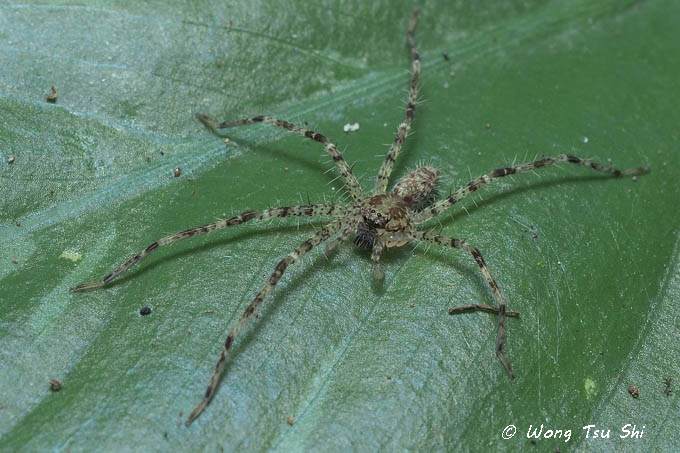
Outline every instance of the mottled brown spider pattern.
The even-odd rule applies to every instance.
[[[421,64],[414,38],[414,31],[418,17],[418,10],[414,10],[409,23],[407,37],[411,55],[411,77],[405,116],[379,170],[371,195],[364,195],[361,186],[336,146],[324,135],[271,116],[261,116],[219,123],[209,116],[198,113],[197,118],[212,130],[263,123],[284,129],[320,143],[329,154],[349,191],[351,202],[347,204],[316,204],[281,207],[263,210],[249,210],[229,219],[221,220],[164,237],[154,242],[97,282],[84,283],[70,289],[75,292],[102,287],[160,247],[199,235],[242,224],[249,221],[289,217],[324,217],[332,220],[296,248],[278,263],[268,280],[230,330],[202,400],[189,416],[185,424],[190,424],[202,413],[213,397],[234,340],[276,285],[288,267],[324,241],[329,250],[352,236],[356,245],[369,250],[375,279],[384,278],[379,261],[384,248],[400,247],[410,242],[427,242],[462,250],[471,254],[489,285],[497,305],[471,304],[450,309],[449,314],[473,310],[489,311],[498,315],[495,352],[511,378],[515,376],[509,361],[503,351],[505,336],[505,320],[507,316],[519,316],[517,312],[507,311],[507,303],[478,249],[464,241],[439,235],[431,231],[420,229],[425,222],[439,215],[492,180],[565,162],[579,165],[616,176],[646,174],[648,169],[638,168],[621,171],[570,155],[564,154],[514,166],[497,169],[472,180],[443,199],[433,202],[439,177],[438,169],[428,166],[419,168],[407,174],[395,184],[391,191],[387,192],[389,177],[411,127],[415,112]]]

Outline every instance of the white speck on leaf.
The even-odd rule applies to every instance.
[[[80,253],[72,251],[66,250],[64,251],[63,251],[59,257],[65,259],[72,260],[70,261],[76,262],[80,261],[82,259],[82,255]]]
[[[348,123],[344,125],[344,132],[354,132],[358,130],[360,126],[359,127],[359,123],[354,122],[356,123],[352,124]]]

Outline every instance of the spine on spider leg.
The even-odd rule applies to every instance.
[[[305,216],[341,216],[346,211],[341,206],[329,205],[303,205],[301,206],[291,206],[275,208],[261,211],[246,211],[229,219],[222,220],[176,233],[159,239],[131,258],[122,265],[104,277],[101,281],[83,283],[69,289],[73,292],[83,291],[98,288],[103,286],[140,261],[161,246],[169,245],[201,234],[205,234],[228,227],[235,226],[253,220],[261,220],[294,216],[298,217]]]

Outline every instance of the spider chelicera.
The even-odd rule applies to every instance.
[[[157,240],[99,281],[80,284],[70,291],[83,291],[103,286],[159,248],[198,235],[242,224],[252,220],[261,220],[293,216],[324,217],[333,219],[280,261],[266,283],[229,332],[202,400],[189,416],[185,424],[190,425],[211,401],[224,368],[227,356],[235,338],[275,286],[289,265],[294,263],[315,247],[325,242],[328,250],[352,236],[356,246],[370,250],[374,277],[381,280],[384,276],[379,263],[380,256],[386,247],[400,247],[412,241],[432,243],[463,250],[471,254],[489,285],[498,306],[476,304],[460,306],[449,310],[451,314],[474,310],[488,311],[498,314],[497,333],[495,351],[510,377],[514,378],[515,374],[503,351],[505,335],[505,317],[520,314],[506,310],[507,304],[478,249],[464,241],[419,229],[425,222],[436,217],[467,196],[497,178],[529,171],[564,162],[572,163],[616,176],[646,174],[649,169],[637,168],[620,171],[571,155],[564,154],[514,166],[496,169],[471,181],[441,200],[434,201],[439,170],[430,166],[421,167],[404,176],[387,192],[388,181],[395,162],[411,127],[415,112],[421,63],[414,39],[414,31],[418,17],[417,8],[410,18],[407,35],[411,56],[411,79],[404,122],[399,125],[395,138],[379,170],[374,188],[370,195],[364,195],[359,183],[338,149],[326,136],[270,116],[261,116],[219,123],[209,116],[198,113],[197,118],[212,130],[262,123],[282,128],[322,144],[331,157],[351,196],[350,204],[316,204],[281,207],[256,211],[250,210],[233,217],[186,230]]]

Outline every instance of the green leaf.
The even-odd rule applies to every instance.
[[[679,316],[680,287],[678,113],[678,3],[666,1],[476,2],[449,4],[423,2],[416,37],[423,61],[422,88],[413,131],[393,172],[396,179],[424,161],[442,169],[442,194],[495,167],[567,152],[619,168],[649,166],[653,173],[637,178],[612,178],[567,164],[500,180],[429,225],[479,247],[518,319],[508,319],[506,352],[519,377],[511,381],[494,355],[496,317],[483,313],[449,316],[446,309],[460,304],[495,302],[472,257],[455,250],[407,246],[384,254],[385,283],[373,282],[368,254],[347,244],[325,259],[322,247],[291,267],[238,338],[213,402],[189,429],[182,422],[200,400],[228,331],[270,275],[278,261],[322,224],[298,219],[246,225],[163,248],[105,288],[87,293],[69,293],[68,288],[103,276],[160,237],[246,210],[311,202],[341,202],[343,188],[320,144],[260,125],[229,130],[227,145],[194,119],[197,110],[225,120],[270,113],[325,133],[340,147],[367,191],[371,188],[386,147],[404,116],[409,60],[405,34],[411,2],[285,2],[96,3],[84,5],[33,2],[0,6],[0,194],[0,446],[3,451],[186,450],[515,450],[532,447],[526,433],[543,423],[544,430],[563,430],[559,439],[532,439],[545,451],[561,448],[671,451],[680,448],[678,395],[665,395],[663,377],[680,384]],[[641,439],[620,439],[620,429],[628,423],[642,430]],[[610,439],[586,438],[586,425],[610,431]],[[517,426],[516,436],[506,441],[501,435],[507,425]],[[44,101],[53,84],[59,93],[56,105]],[[361,129],[345,134],[342,125],[356,122]],[[63,382],[59,392],[50,391],[50,378]],[[640,390],[636,400],[626,390],[632,384]]]

